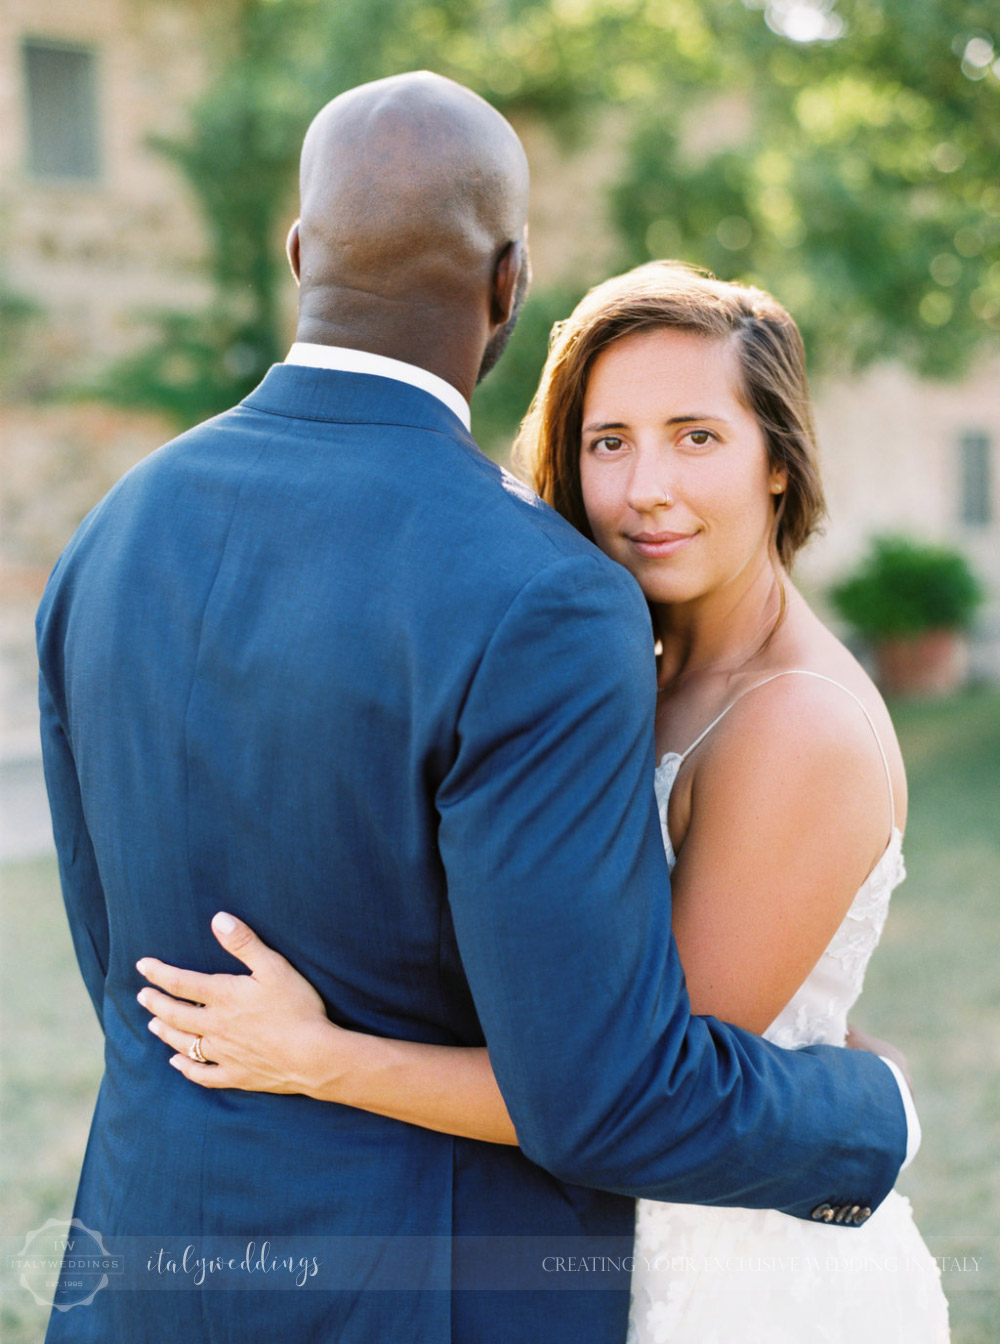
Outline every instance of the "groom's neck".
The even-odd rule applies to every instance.
[[[335,295],[325,294],[321,302],[309,295],[301,295],[296,341],[355,349],[395,359],[423,368],[450,383],[469,401],[474,390],[484,348],[483,325],[466,305],[439,301],[422,303],[402,302],[365,292],[341,292]]]

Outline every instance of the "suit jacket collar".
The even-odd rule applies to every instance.
[[[455,413],[467,429],[471,428],[470,405],[456,388],[428,370],[410,363],[363,350],[296,341],[292,346],[285,363],[346,372],[370,374],[395,379],[422,389],[436,396]]]
[[[441,433],[480,453],[470,434],[457,416],[438,398],[425,390],[394,379],[366,373],[353,373],[288,364],[275,364],[241,404],[254,410],[297,420],[363,424],[382,423]]]

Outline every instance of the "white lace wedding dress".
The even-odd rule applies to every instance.
[[[947,1344],[948,1316],[938,1268],[917,1231],[908,1199],[893,1191],[862,1227],[851,1229],[800,1220],[772,1210],[730,1209],[639,1200],[638,1207],[628,1344]],[[764,1034],[768,1040],[784,1047],[845,1043],[847,1015],[860,993],[866,966],[882,932],[891,892],[906,876],[894,811],[889,845],[854,899],[845,918],[811,974]],[[657,769],[655,783],[664,842],[671,869],[676,861],[667,828],[669,797],[681,765],[732,705],[683,754],[667,753]],[[874,724],[859,700],[878,742],[889,779],[888,765]]]

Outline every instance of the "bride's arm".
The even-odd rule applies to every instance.
[[[484,1048],[445,1046],[389,1039],[344,1029],[328,1020],[321,998],[285,958],[262,942],[246,924],[218,914],[211,927],[222,946],[249,967],[250,975],[210,975],[183,970],[148,957],[138,963],[139,972],[159,989],[143,988],[138,1001],[153,1014],[149,1029],[177,1052],[169,1061],[190,1080],[206,1087],[304,1094],[319,1100],[341,1103],[438,1131],[490,1142],[515,1145],[518,1140]],[[198,1036],[208,1064],[196,1063],[187,1053]]]
[[[693,1010],[761,1033],[780,1012],[820,957],[886,840],[889,807],[885,778],[869,726],[846,696],[787,679],[779,694],[766,686],[745,699],[701,750],[692,791],[692,804],[674,875],[674,925]],[[170,1062],[201,1086],[298,1093],[351,1106],[438,1131],[510,1145],[518,1141],[485,1050],[397,1041],[342,1029],[329,1021],[320,998],[290,964],[241,923],[224,932],[217,917],[212,927],[222,945],[248,967],[252,975],[211,976],[179,970],[148,958],[138,964],[141,972],[168,994],[143,989],[140,1000],[155,1015],[150,1027],[178,1052]],[[185,1052],[198,1035],[210,1064],[195,1063]]]
[[[354,1076],[334,1085],[329,1096],[322,1087],[313,1094],[322,1100],[341,1100],[347,1104],[436,1131],[500,1144],[517,1145],[517,1135],[499,1089],[486,1048],[441,1046],[361,1035],[355,1054],[356,1069]]]
[[[693,758],[688,810],[681,794],[678,859],[673,878],[673,928],[689,988],[692,1010],[762,1034],[793,996],[826,949],[863,882],[889,843],[891,806],[885,770],[873,730],[854,701],[841,690],[806,677],[786,677],[759,688],[739,702]],[[905,781],[898,777],[896,794],[901,809],[905,801]]]

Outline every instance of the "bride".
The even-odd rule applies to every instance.
[[[635,577],[648,601],[658,643],[655,786],[673,886],[673,923],[694,1011],[732,1022],[786,1047],[845,1043],[848,1017],[886,917],[890,893],[904,876],[901,846],[908,797],[900,750],[885,706],[870,679],[788,580],[792,559],[815,528],[824,508],[801,341],[792,319],[772,297],[671,262],[656,262],[597,286],[555,331],[542,380],[517,442],[542,497]],[[632,1344],[711,1344],[713,1340],[934,1344],[948,1339],[947,1311],[936,1266],[917,1232],[907,1200],[894,1192],[863,1226],[850,1230],[763,1211],[638,1201],[629,1335]],[[253,970],[248,976],[196,977],[146,958],[139,968],[152,983],[201,1008],[146,988],[139,997],[155,1015],[149,1027],[177,1052],[170,1062],[200,1086],[307,1094],[446,1132],[498,1143],[518,1142],[485,1051],[373,1038],[334,1026],[315,992],[289,964],[228,915],[213,922],[219,940]]]

